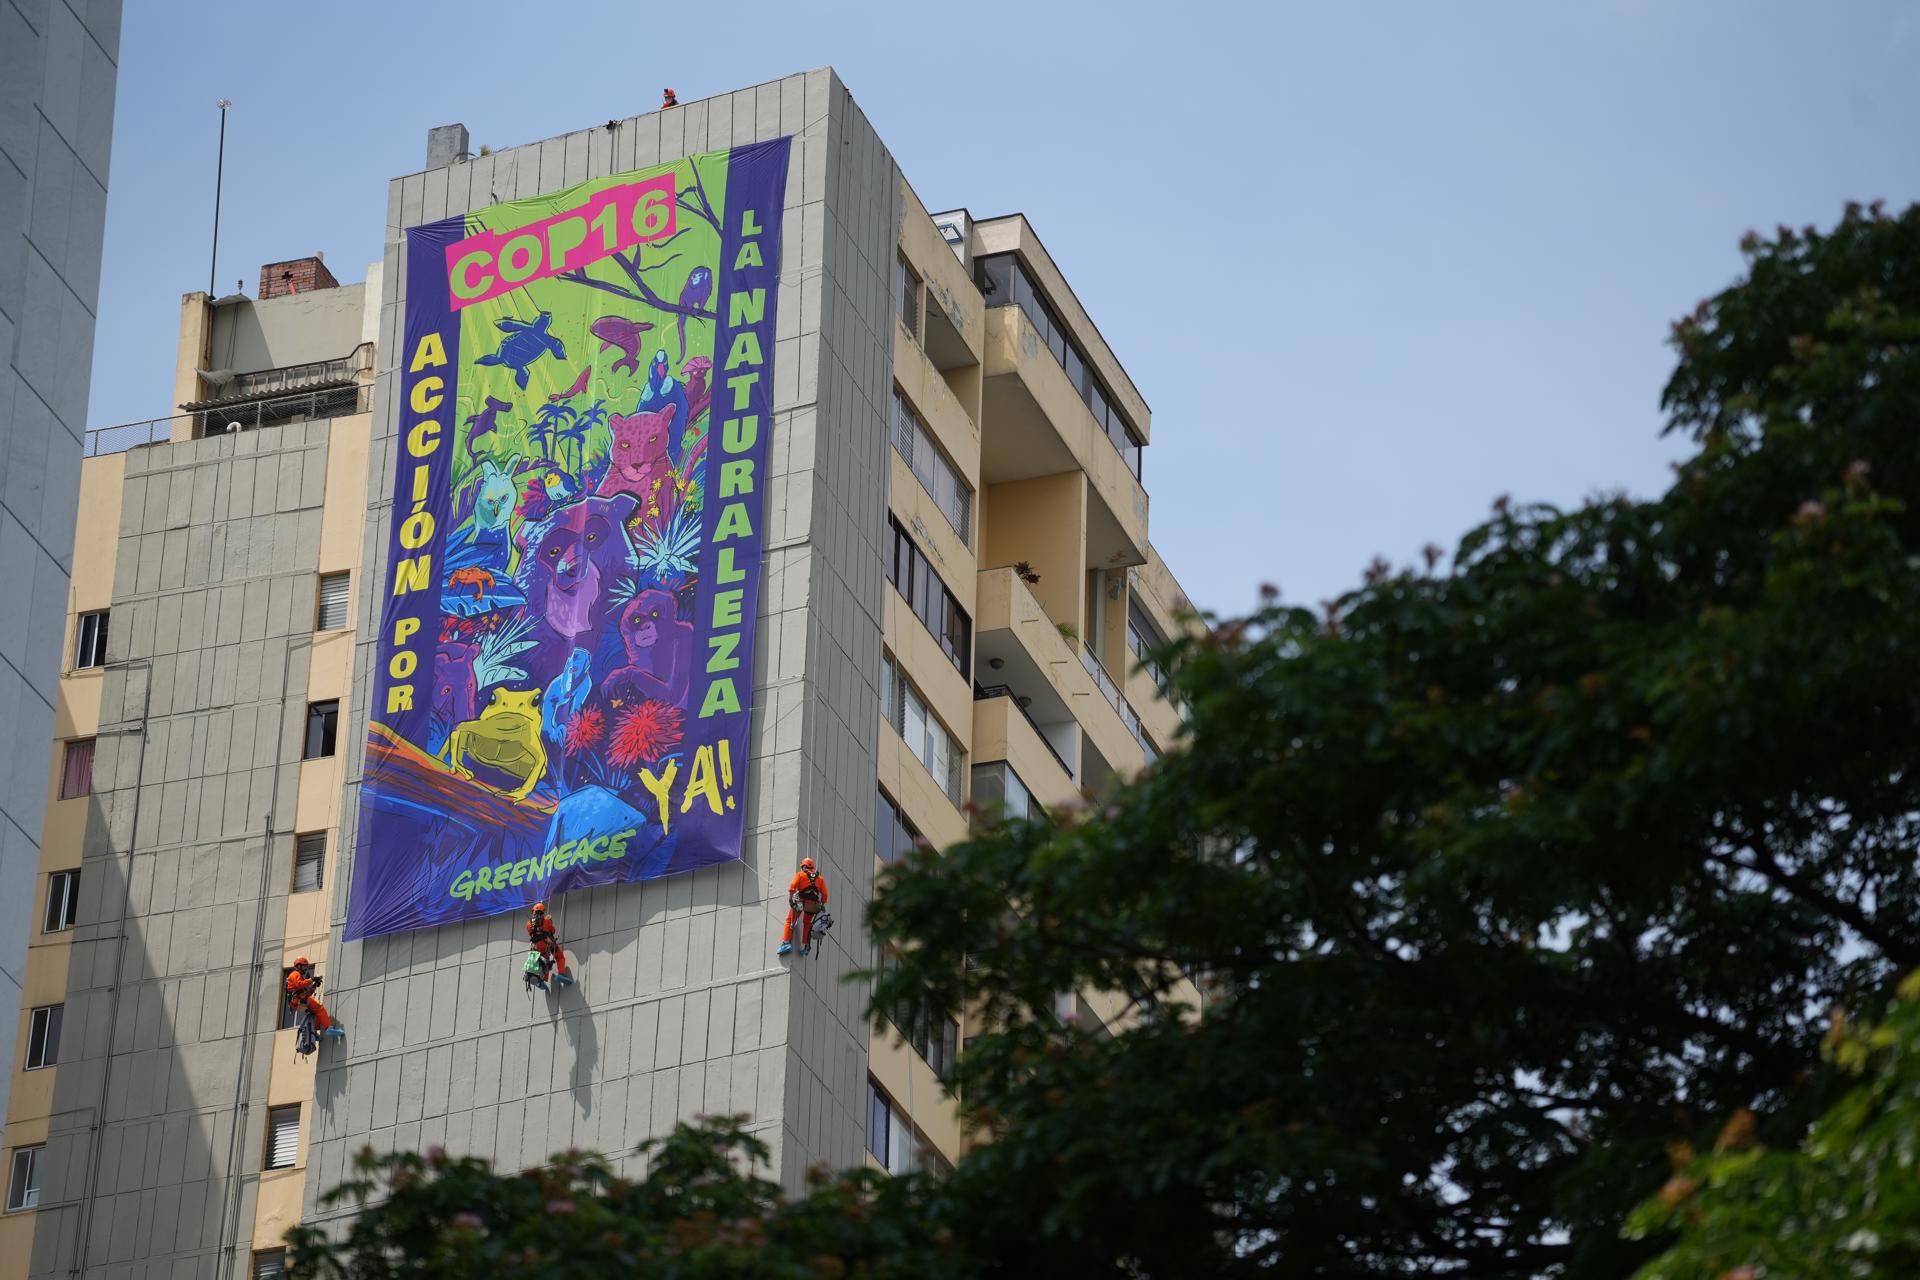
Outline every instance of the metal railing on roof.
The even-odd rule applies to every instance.
[[[84,457],[103,456],[169,440],[175,433],[176,424],[187,424],[190,438],[283,425],[288,423],[341,417],[371,411],[373,387],[369,384],[325,387],[294,395],[247,401],[225,402],[191,412],[89,430],[84,435]]]

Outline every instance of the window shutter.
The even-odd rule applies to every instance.
[[[268,1122],[267,1169],[294,1168],[298,1154],[300,1110],[299,1105],[270,1109]]]
[[[91,794],[96,743],[94,738],[70,740],[66,745],[60,799],[80,798]]]
[[[281,1280],[285,1275],[285,1254],[283,1250],[260,1251],[254,1255],[252,1272],[253,1280]]]
[[[348,626],[348,598],[350,575],[346,573],[334,573],[320,576],[316,631],[346,630]]]
[[[292,887],[294,893],[319,891],[323,886],[323,876],[326,839],[324,832],[297,836]]]

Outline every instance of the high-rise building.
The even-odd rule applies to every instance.
[[[700,1113],[744,1113],[796,1190],[808,1165],[910,1167],[958,1160],[966,1141],[938,1081],[970,1030],[956,1022],[869,1030],[865,986],[842,979],[881,962],[859,926],[877,871],[924,841],[937,848],[967,834],[967,803],[1020,816],[1076,802],[1138,768],[1179,731],[1180,713],[1141,654],[1183,626],[1181,592],[1151,547],[1140,466],[1151,423],[1145,402],[1024,217],[926,211],[835,74],[819,70],[493,154],[469,156],[464,129],[434,130],[426,170],[391,183],[387,257],[359,284],[337,285],[317,257],[264,267],[258,299],[185,297],[173,417],[103,434],[83,473],[72,624],[112,617],[103,676],[65,682],[42,874],[24,910],[47,977],[5,1131],[11,1213],[0,1216],[0,1259],[29,1259],[27,1275],[275,1275],[285,1229],[340,1213],[319,1202],[359,1150],[443,1147],[517,1169],[576,1146],[635,1162],[634,1145]],[[404,231],[490,207],[780,137],[791,139],[779,204],[768,450],[758,476],[761,545],[737,856],[681,874],[582,889],[551,901],[578,984],[542,994],[522,983],[523,910],[359,937],[368,869],[356,842],[373,788],[368,710],[399,668],[382,612],[407,588],[389,550],[421,542],[393,525],[412,461],[436,439],[410,415],[429,411],[407,285],[420,263]],[[805,955],[776,955],[790,875],[806,855],[820,860],[841,925]],[[287,966],[310,957],[347,1035],[299,1057],[281,994]],[[531,477],[588,470],[590,433]],[[524,371],[541,350],[503,341],[495,363]],[[1099,992],[1062,995],[1087,1017],[1113,1014]],[[480,609],[501,581],[465,576]],[[501,331],[546,335],[546,321],[525,316]],[[468,434],[460,465],[493,466]],[[529,480],[515,485],[516,511],[539,507]]]
[[[0,0],[0,358],[0,568],[12,595],[0,618],[0,737],[16,752],[0,790],[0,901],[23,901],[35,891],[47,802],[36,752],[56,734],[56,692],[64,674],[95,681],[104,636],[71,630],[68,593],[100,269],[119,42],[121,0],[77,4]],[[22,1001],[45,993],[48,974],[29,965],[29,933],[0,930],[0,1060],[17,1064],[28,1031]],[[5,1108],[12,1071],[0,1083],[0,1108]]]

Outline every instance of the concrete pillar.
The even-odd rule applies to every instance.
[[[469,155],[469,136],[467,128],[462,124],[457,123],[435,127],[429,130],[426,163],[425,168],[430,169],[440,168],[464,159]]]

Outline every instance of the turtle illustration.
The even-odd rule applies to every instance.
[[[566,360],[566,353],[560,340],[548,332],[552,314],[543,310],[531,324],[510,318],[501,318],[496,325],[506,336],[495,353],[479,357],[474,364],[502,366],[513,369],[517,386],[523,390],[528,386],[528,366],[544,354],[551,354],[558,360]]]

